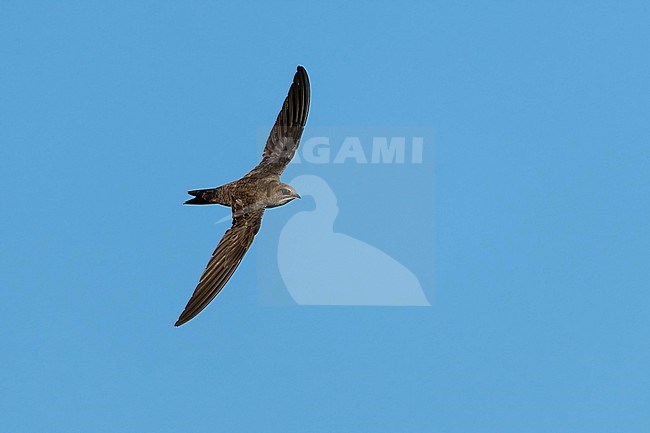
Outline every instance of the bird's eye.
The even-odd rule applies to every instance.
[[[283,188],[279,191],[284,195],[289,195],[291,193],[290,190],[286,189],[287,188]]]

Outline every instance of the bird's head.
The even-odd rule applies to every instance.
[[[294,188],[286,183],[279,182],[274,184],[270,190],[269,199],[269,203],[266,207],[274,207],[281,206],[295,199],[301,198]]]

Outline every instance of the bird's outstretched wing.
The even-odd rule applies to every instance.
[[[294,76],[293,82],[279,114],[267,140],[261,163],[248,175],[257,174],[274,174],[279,176],[284,170],[293,157],[298,147],[308,116],[310,100],[310,85],[308,76],[304,67],[298,66],[297,71]]]
[[[228,281],[240,263],[252,243],[254,238],[260,227],[264,209],[243,213],[239,213],[233,210],[233,226],[224,234],[207,265],[193,294],[181,315],[174,326],[179,326],[189,321],[202,311],[217,295]]]

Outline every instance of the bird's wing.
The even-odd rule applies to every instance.
[[[259,173],[280,175],[284,170],[293,157],[298,147],[308,116],[310,100],[310,82],[306,71],[303,66],[298,66],[297,70],[285,101],[267,140],[261,162],[251,173]]]
[[[175,325],[179,326],[189,321],[202,311],[217,295],[229,280],[252,243],[254,238],[260,227],[264,209],[241,213],[233,210],[233,226],[224,234],[206,267],[194,292]]]

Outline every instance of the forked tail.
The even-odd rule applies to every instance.
[[[222,187],[216,187],[218,188],[213,188],[196,190],[188,191],[188,194],[195,196],[191,199],[186,201],[184,204],[197,205],[220,204],[228,206],[231,204],[225,202],[224,198],[225,199]]]
[[[184,204],[199,205],[212,204],[204,198],[204,192],[210,191],[208,190],[196,190],[194,191],[188,191],[189,194],[195,196],[191,199],[186,201]]]

